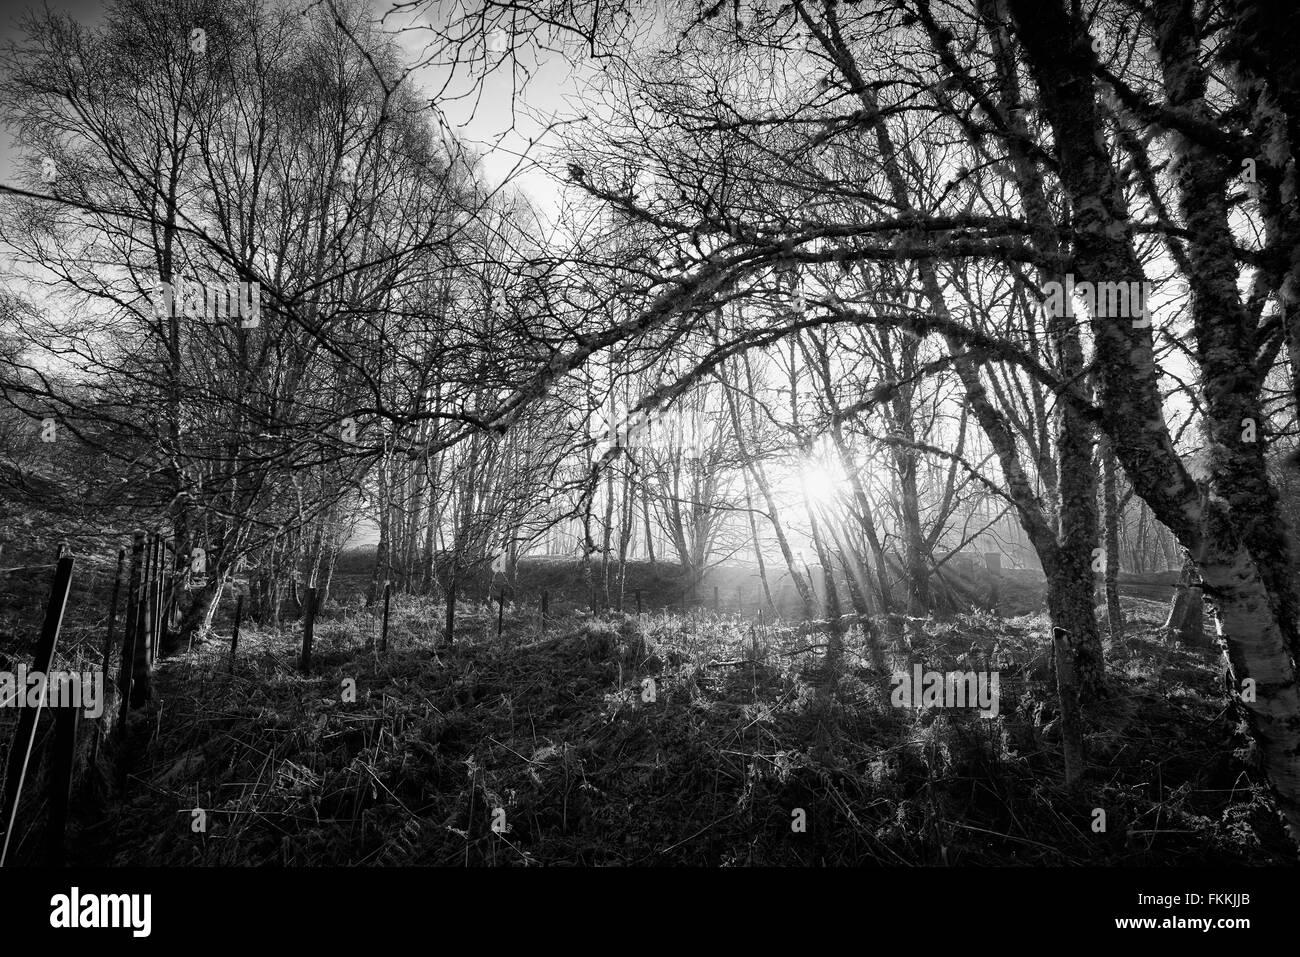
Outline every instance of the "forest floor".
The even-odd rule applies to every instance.
[[[1073,794],[1064,787],[1044,621],[973,614],[942,620],[909,620],[888,649],[893,668],[999,671],[1001,712],[991,719],[970,710],[891,707],[888,678],[865,666],[861,629],[850,633],[848,659],[834,699],[822,693],[818,632],[805,626],[756,629],[736,618],[663,614],[593,618],[580,613],[541,623],[535,609],[506,606],[504,634],[496,636],[496,608],[461,609],[455,648],[438,647],[442,608],[407,599],[394,608],[387,652],[373,647],[378,623],[368,615],[317,623],[313,675],[299,673],[300,625],[281,632],[242,630],[233,672],[225,634],[161,663],[153,704],[133,717],[119,760],[130,770],[125,789],[105,806],[83,807],[71,833],[72,863],[89,865],[420,865],[1273,864],[1294,860],[1213,656],[1169,645],[1158,631],[1164,605],[1126,599],[1130,638],[1106,648],[1111,695],[1086,711],[1089,774]]]
[[[815,624],[772,624],[695,605],[685,616],[675,606],[680,584],[671,566],[628,568],[647,605],[645,615],[589,614],[571,561],[524,562],[497,638],[495,605],[461,604],[454,648],[441,643],[445,607],[409,595],[394,598],[387,651],[376,651],[379,617],[357,607],[366,567],[341,566],[333,601],[316,626],[313,674],[300,674],[301,622],[263,630],[244,620],[234,669],[229,668],[230,608],[226,602],[210,639],[160,663],[151,705],[133,714],[122,746],[106,741],[75,802],[69,830],[70,862],[87,865],[474,864],[629,865],[994,864],[1276,864],[1294,862],[1248,738],[1229,697],[1218,652],[1173,646],[1161,631],[1167,603],[1126,597],[1127,637],[1105,645],[1110,696],[1085,710],[1089,770],[1080,789],[1064,787],[1047,622],[1034,608],[1034,583],[1005,579],[997,611],[900,622],[892,637],[877,619],[890,670],[998,671],[1001,713],[991,719],[968,709],[893,708],[888,675],[867,667],[862,628],[851,630],[839,687],[829,696],[820,657],[826,636]],[[29,659],[43,611],[56,536],[71,538],[78,565],[60,643],[60,667],[96,667],[104,636],[115,538],[89,540],[39,524],[0,528],[6,567],[22,566],[0,580],[0,669]],[[0,751],[8,748],[16,709],[0,711]],[[537,592],[550,588],[552,618],[540,619]]]

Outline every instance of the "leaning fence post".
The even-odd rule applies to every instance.
[[[243,594],[239,593],[237,598],[231,644],[229,670],[233,674],[235,666],[240,628],[242,616]]]
[[[13,834],[22,788],[28,769],[37,729],[37,721],[50,690],[49,678],[61,625],[66,608],[73,568],[73,559],[69,554],[58,559],[52,583],[50,595],[34,660],[34,670],[47,677],[37,708],[22,708],[8,758],[3,799],[3,812],[0,816],[5,825],[4,847],[0,851],[0,866],[5,862]]]
[[[54,709],[55,723],[53,741],[53,748],[47,796],[49,807],[45,838],[45,865],[51,867],[62,867],[65,863],[65,836],[71,788],[77,729],[80,713],[76,707],[70,705]]]
[[[384,593],[383,597],[384,605],[380,644],[380,652],[386,652],[387,648],[387,638],[389,626],[391,589],[391,581],[385,581]]]
[[[316,611],[316,587],[307,587],[305,591],[306,603],[304,609],[304,619],[301,669],[304,674],[311,674],[311,658],[314,633],[314,622]]]

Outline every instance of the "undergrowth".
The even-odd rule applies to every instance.
[[[887,677],[867,667],[862,630],[851,631],[838,683],[830,690],[820,656],[826,638],[810,628],[756,628],[737,620],[656,616],[569,617],[541,624],[534,610],[507,607],[505,632],[497,639],[495,608],[461,611],[455,648],[439,647],[441,608],[415,605],[395,608],[387,652],[377,652],[370,617],[318,622],[312,675],[297,671],[300,632],[242,632],[237,664],[229,669],[228,635],[208,640],[160,667],[152,706],[133,717],[120,760],[129,771],[124,790],[74,823],[74,862],[85,864],[220,865],[849,865],[1282,863],[1292,857],[1215,663],[1199,653],[1170,646],[1155,625],[1159,607],[1127,602],[1132,636],[1107,650],[1111,695],[1086,711],[1089,775],[1076,792],[1064,788],[1045,623],[973,614],[942,621],[905,621],[893,633],[875,623],[894,669],[999,670],[1002,707],[995,719],[967,710],[892,708]],[[1095,830],[1096,808],[1106,811],[1105,831]]]

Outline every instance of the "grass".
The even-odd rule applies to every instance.
[[[1125,600],[1132,636],[1107,649],[1111,695],[1087,710],[1090,775],[1075,793],[1064,788],[1044,621],[977,614],[908,623],[886,650],[894,669],[919,661],[934,670],[996,668],[1001,675],[1001,714],[990,720],[966,711],[891,708],[888,677],[866,667],[861,631],[853,633],[836,694],[828,695],[816,630],[665,613],[594,618],[578,612],[542,624],[534,609],[507,604],[505,634],[495,637],[496,607],[461,608],[455,648],[439,647],[443,608],[405,598],[394,605],[388,652],[377,654],[370,615],[318,622],[312,676],[297,672],[300,630],[241,632],[239,660],[231,673],[225,633],[161,665],[154,704],[133,717],[121,759],[130,772],[124,792],[80,809],[72,834],[74,864],[261,865],[982,865],[1269,864],[1294,860],[1214,661],[1167,644],[1158,631],[1162,605]],[[195,808],[205,812],[205,831],[194,831]],[[1105,810],[1106,829],[1094,831],[1096,808]],[[801,809],[806,831],[791,829]]]

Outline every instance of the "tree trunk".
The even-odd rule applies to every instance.
[[[1150,325],[1113,320],[1094,323],[1095,362],[1105,420],[1117,457],[1137,491],[1196,558],[1207,593],[1213,596],[1238,691],[1247,679],[1254,681],[1254,700],[1242,700],[1277,801],[1293,838],[1300,842],[1300,699],[1288,640],[1273,610],[1263,577],[1236,530],[1234,517],[1214,498],[1203,499],[1176,453],[1164,419]],[[1036,77],[1045,118],[1053,132],[1062,186],[1074,209],[1075,267],[1082,280],[1138,283],[1145,279],[1131,244],[1127,206],[1119,180],[1107,154],[1093,91],[1092,55],[1085,26],[1056,0],[1008,0],[1027,60]],[[1231,369],[1233,381],[1249,370]]]
[[[648,489],[642,484],[641,491],[642,509],[646,547],[648,560],[652,568],[658,564],[655,556],[653,534],[651,520],[651,508]]]
[[[376,549],[375,561],[366,595],[366,608],[373,608],[381,591],[380,583],[388,579],[390,566],[390,550],[392,546],[390,533],[391,521],[391,497],[389,481],[389,470],[386,462],[381,460],[378,472],[378,480],[380,484],[378,500],[378,511],[379,539]]]
[[[915,436],[912,424],[914,413],[910,403],[900,396],[895,399],[893,405],[894,416],[893,427],[902,437],[905,444],[894,446],[894,457],[900,491],[899,508],[902,526],[903,558],[907,581],[909,615],[924,616],[934,605],[929,582],[929,571],[920,516],[920,500],[917,476],[917,454],[914,448]]]
[[[745,492],[745,507],[750,530],[764,602],[774,615],[779,613],[771,591],[758,530],[758,526],[753,505],[749,472],[745,469],[741,469]]]

